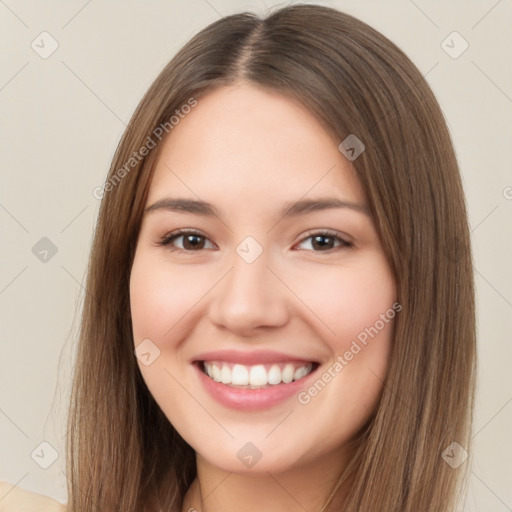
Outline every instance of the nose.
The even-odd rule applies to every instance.
[[[252,336],[257,329],[283,326],[289,321],[290,309],[290,294],[283,282],[276,276],[277,272],[269,267],[269,263],[265,250],[261,256],[251,263],[247,262],[237,254],[234,255],[232,267],[214,290],[209,310],[210,319],[217,326],[233,332],[240,336]]]

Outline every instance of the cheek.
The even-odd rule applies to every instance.
[[[198,302],[214,284],[213,279],[210,285],[208,277],[194,278],[194,273],[177,271],[173,266],[162,263],[161,259],[142,254],[136,256],[132,268],[130,280],[130,303],[135,344],[146,338],[158,340],[160,345],[164,342],[180,339],[184,336],[188,318]]]
[[[201,295],[201,288],[195,280],[189,280],[189,276],[176,271],[168,272],[167,266],[147,252],[142,251],[135,256],[130,278],[130,304],[134,342],[135,346],[148,346],[152,356],[150,364],[145,364],[143,358],[136,358],[142,376],[152,396],[175,427],[182,431],[189,429],[184,412],[190,404],[190,397],[181,384],[186,381],[187,375],[185,365],[177,365],[176,361],[181,357],[181,340],[186,339],[186,334],[190,329],[190,310]]]
[[[343,407],[342,417],[347,420],[351,419],[353,428],[361,426],[374,408],[380,395],[387,370],[393,335],[394,320],[400,307],[396,301],[396,289],[394,280],[385,261],[378,255],[372,255],[366,260],[359,260],[357,265],[329,268],[324,272],[315,272],[315,279],[310,279],[307,286],[301,285],[298,294],[315,314],[312,318],[317,332],[323,332],[322,340],[329,350],[331,357],[315,384],[299,398],[299,402],[309,407],[309,402],[316,402],[318,407]]]
[[[352,340],[359,336],[364,341],[366,330],[377,324],[378,331],[383,331],[383,339],[386,334],[388,321],[382,324],[382,318],[388,319],[394,317],[392,306],[396,299],[396,289],[393,278],[385,261],[380,254],[370,253],[364,258],[360,258],[353,264],[334,266],[317,267],[306,281],[301,273],[296,275],[294,289],[314,315],[316,324],[325,333],[325,339],[332,350],[337,353],[346,351]]]

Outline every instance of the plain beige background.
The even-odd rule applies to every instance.
[[[1,142],[0,221],[3,259],[0,271],[1,350],[0,365],[0,479],[66,501],[64,437],[70,376],[87,258],[99,203],[93,195],[94,188],[102,185],[117,143],[136,105],[160,70],[192,35],[219,17],[243,10],[263,11],[282,2],[211,0],[129,2],[92,0],[52,1],[47,2],[0,0],[0,42],[3,50],[0,70]],[[460,511],[512,512],[512,395],[511,360],[512,274],[510,270],[512,202],[511,144],[512,110],[511,35],[512,4],[510,0],[449,1],[404,0],[382,1],[341,0],[321,3],[352,14],[376,28],[401,47],[427,77],[445,113],[453,137],[465,185],[474,249],[478,301],[479,383],[473,445],[467,448],[474,462],[466,501]],[[58,251],[43,263],[32,250],[43,236],[50,240]],[[59,47],[48,56],[53,44]]]

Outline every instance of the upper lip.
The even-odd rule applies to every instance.
[[[193,358],[193,362],[206,361],[222,361],[242,364],[247,365],[265,364],[285,362],[291,362],[293,361],[306,363],[317,362],[313,359],[305,359],[305,358],[279,352],[266,350],[252,351],[251,352],[232,350],[217,350],[200,354]]]

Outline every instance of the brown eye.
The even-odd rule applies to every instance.
[[[183,235],[179,238],[183,237],[183,243],[184,249],[188,250],[192,250],[199,249],[203,248],[205,240],[202,236],[194,234],[189,234],[187,235]]]
[[[169,247],[169,249],[173,251],[175,250],[179,252],[195,252],[205,248],[205,244],[208,239],[201,234],[193,231],[182,231],[165,236],[159,243],[159,245]],[[174,245],[176,241],[180,240],[182,238],[181,247],[175,247]]]
[[[307,241],[311,240],[310,246],[314,252],[326,252],[333,249],[340,248],[349,248],[353,246],[353,244],[344,240],[339,236],[335,233],[329,232],[318,232],[310,235],[302,240],[301,244]]]

